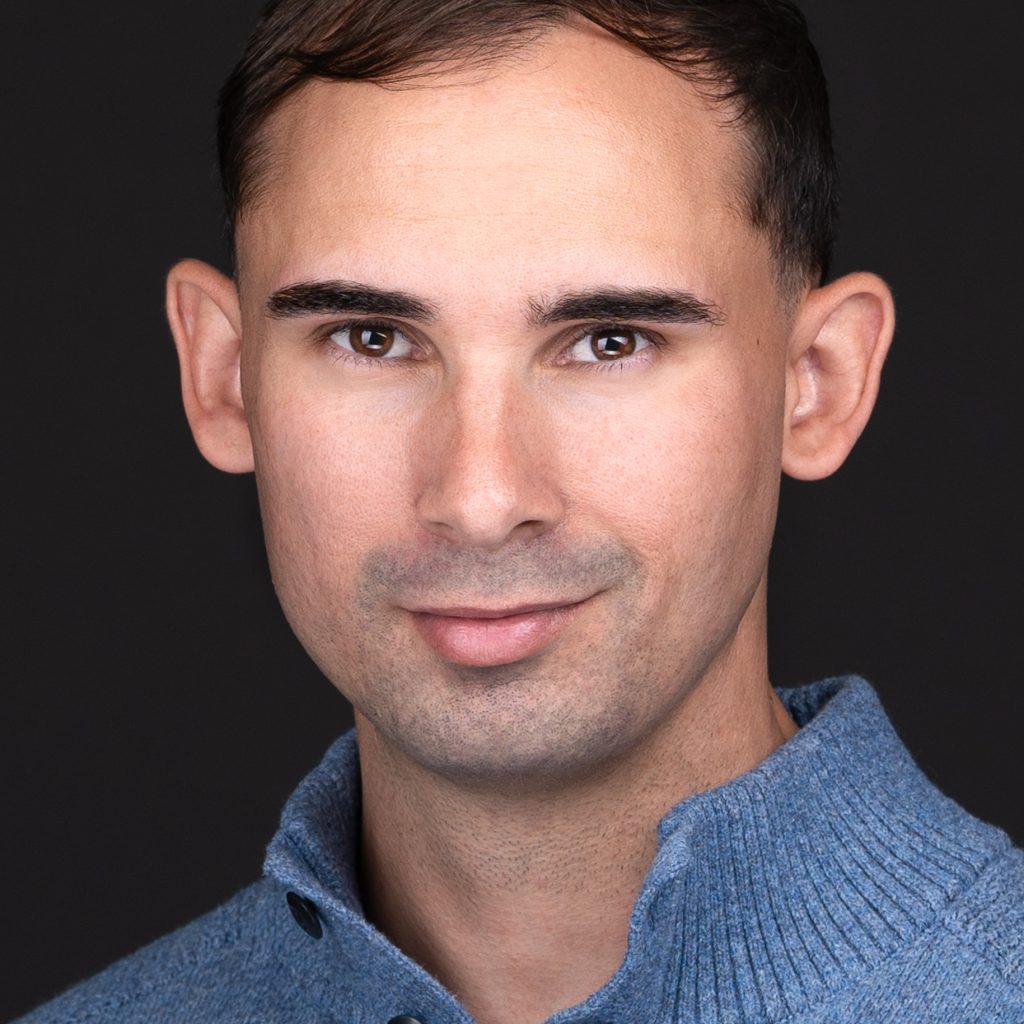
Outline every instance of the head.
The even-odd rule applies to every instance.
[[[419,81],[459,68],[483,71],[522,52],[551,30],[582,21],[604,29],[639,52],[679,73],[717,103],[720,118],[742,128],[743,166],[735,168],[737,196],[751,222],[769,237],[782,284],[794,287],[827,274],[835,230],[837,197],[827,92],[817,54],[808,39],[805,19],[789,0],[720,0],[714,3],[548,0],[526,4],[513,0],[460,0],[444,3],[409,0],[397,4],[380,0],[340,3],[335,0],[297,0],[269,3],[243,58],[222,89],[218,135],[221,171],[231,245],[239,217],[260,197],[270,168],[266,143],[269,114],[289,95],[313,79],[375,82],[386,86]]]
[[[168,310],[181,360],[185,406],[199,447],[214,466],[256,474],[273,577],[287,617],[311,656],[354,705],[361,727],[429,770],[475,779],[578,773],[626,753],[666,726],[702,685],[763,672],[765,576],[782,470],[812,480],[839,467],[869,418],[894,319],[888,289],[871,274],[822,283],[833,235],[834,183],[824,83],[800,16],[782,0],[721,0],[702,4],[488,0],[272,3],[222,97],[221,154],[236,260],[234,281],[193,260],[177,265],[168,279]],[[459,618],[558,606],[484,628]]]

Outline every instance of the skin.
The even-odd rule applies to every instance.
[[[413,88],[320,82],[302,87],[270,120],[266,188],[239,224],[237,282],[194,260],[175,266],[168,281],[168,313],[180,356],[185,406],[199,447],[216,467],[256,474],[274,583],[295,634],[356,711],[364,785],[363,888],[368,915],[396,944],[437,975],[481,1022],[538,1021],[596,991],[622,963],[630,912],[654,852],[657,820],[681,799],[746,772],[797,731],[770,686],[766,660],[766,573],[781,472],[816,480],[839,467],[869,419],[895,320],[890,292],[877,276],[855,273],[823,287],[782,295],[767,239],[749,224],[737,199],[744,140],[687,82],[596,29],[578,25],[557,30],[483,76],[452,69]],[[429,644],[416,623],[422,608],[506,608],[538,602],[578,603],[563,629],[537,651],[505,665],[458,665]],[[433,324],[390,318],[403,337],[385,358],[353,355],[337,315],[269,316],[267,300],[282,289],[319,279],[355,281],[414,294],[437,308]],[[636,350],[617,361],[596,362],[587,320],[531,326],[530,301],[608,288],[684,289],[715,310],[714,323],[623,323]]]

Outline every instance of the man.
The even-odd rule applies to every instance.
[[[939,794],[914,767],[866,682],[851,677],[775,692],[766,667],[766,571],[781,473],[816,480],[838,469],[868,421],[894,328],[892,297],[879,277],[857,273],[824,284],[834,221],[834,180],[824,85],[800,15],[784,0],[712,0],[706,3],[282,0],[269,8],[222,97],[221,154],[236,257],[235,280],[190,260],[168,278],[168,311],[181,362],[185,408],[202,454],[227,472],[256,472],[274,582],[289,621],[314,660],[356,709],[357,735],[342,737],[291,798],[268,852],[265,878],[213,912],[28,1017],[31,1021],[639,1021],[1016,1021],[1024,1019],[1022,852]]]

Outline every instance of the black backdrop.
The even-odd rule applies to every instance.
[[[307,660],[278,612],[264,563],[252,480],[215,473],[195,452],[179,404],[175,359],[162,311],[162,275],[176,258],[191,254],[223,264],[213,153],[213,97],[256,15],[256,0],[184,0],[163,4],[4,5],[4,201],[3,566],[7,584],[0,747],[4,829],[0,1017],[5,1019],[221,901],[259,873],[262,852],[287,793],[350,719],[342,700]],[[870,677],[920,764],[955,798],[1024,841],[1020,732],[1024,709],[1017,654],[1022,565],[1018,508],[1022,331],[1020,41],[1024,36],[1020,5],[898,0],[809,0],[807,8],[830,78],[844,186],[843,231],[836,270],[873,269],[888,277],[896,292],[901,322],[874,421],[847,466],[827,483],[785,485],[772,577],[771,668],[777,686],[856,669]]]

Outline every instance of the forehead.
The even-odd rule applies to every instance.
[[[238,248],[248,284],[264,294],[299,280],[335,277],[406,287],[418,282],[442,304],[476,290],[480,299],[519,296],[519,285],[536,289],[590,285],[597,278],[623,286],[679,283],[706,290],[736,256],[763,249],[739,208],[744,142],[726,122],[726,113],[681,77],[596,28],[567,27],[554,31],[485,72],[450,71],[395,88],[369,83],[316,81],[301,88],[274,114],[268,126],[262,196],[239,224]]]

